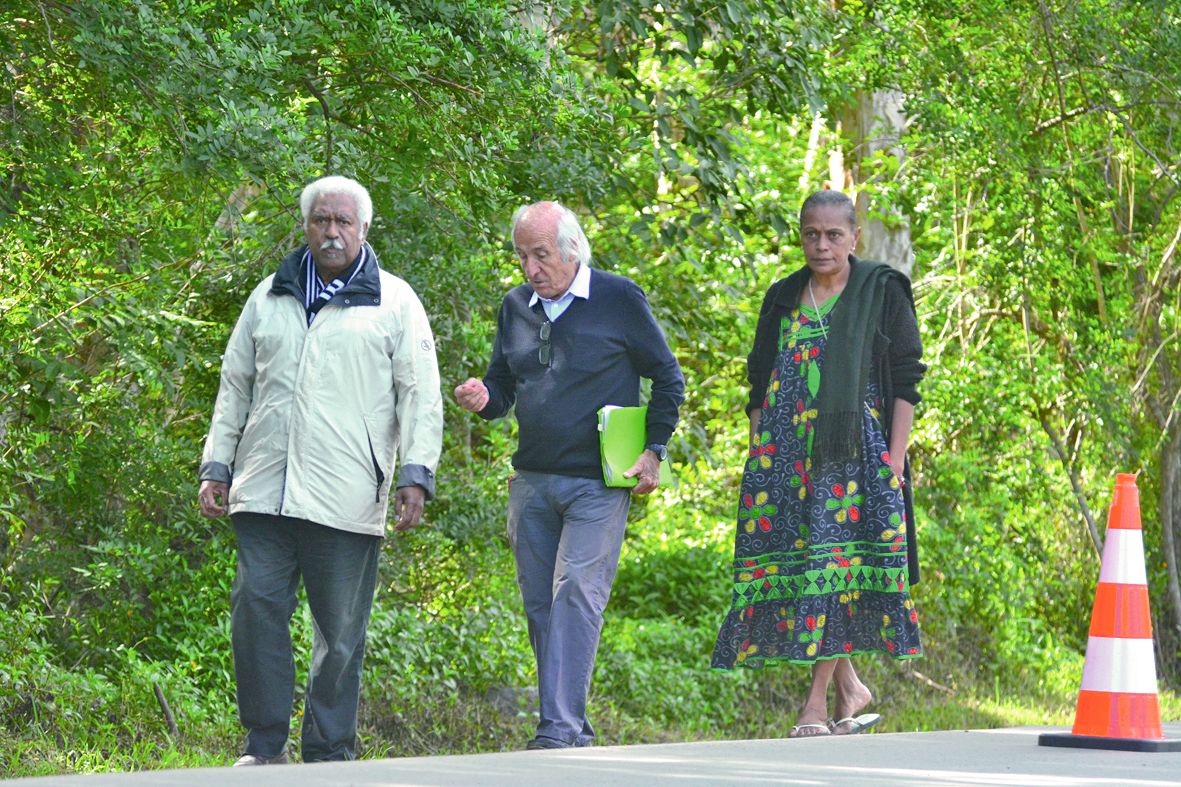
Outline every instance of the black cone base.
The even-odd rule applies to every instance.
[[[1181,739],[1158,739],[1120,738],[1080,735],[1067,732],[1040,733],[1038,743],[1042,746],[1099,749],[1145,752],[1170,752],[1181,751]]]

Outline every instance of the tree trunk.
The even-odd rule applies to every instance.
[[[905,159],[901,139],[906,129],[902,93],[891,91],[859,92],[854,101],[839,114],[842,129],[851,146],[848,160],[849,190],[855,201],[862,235],[855,253],[860,257],[884,262],[911,276],[914,266],[909,220],[895,206],[871,203],[870,190],[863,187],[877,177],[868,164],[877,153],[882,152],[897,159],[899,169]]]
[[[217,229],[227,234],[233,234],[242,216],[254,200],[263,194],[263,187],[250,181],[240,185],[229,195],[221,212],[215,223]]]
[[[1168,577],[1168,598],[1172,608],[1174,629],[1181,637],[1181,582],[1178,577],[1177,552],[1175,535],[1181,520],[1181,425],[1173,424],[1171,438],[1163,441],[1160,457],[1161,472],[1160,519],[1162,542]]]

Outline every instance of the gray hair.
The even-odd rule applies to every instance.
[[[363,226],[371,223],[373,211],[371,198],[365,187],[355,180],[343,176],[333,175],[320,178],[308,184],[302,191],[300,198],[300,207],[305,230],[307,227],[311,210],[318,197],[327,194],[339,194],[351,197],[355,203],[359,221]]]
[[[830,189],[824,189],[814,192],[806,198],[800,209],[799,220],[800,226],[803,226],[807,212],[813,208],[830,206],[843,208],[847,213],[847,220],[851,229],[856,230],[857,226],[857,218],[855,205],[850,197],[842,192]]]
[[[557,231],[557,244],[564,257],[573,256],[579,264],[590,265],[592,256],[589,242],[575,214],[568,208],[556,202],[540,202],[518,208],[512,217],[511,237],[515,238],[516,231],[519,224],[532,210],[553,210],[558,212]]]

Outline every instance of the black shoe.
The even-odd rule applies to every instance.
[[[556,739],[544,736],[537,736],[527,742],[526,750],[534,750],[561,749],[570,748],[570,744],[564,742]]]

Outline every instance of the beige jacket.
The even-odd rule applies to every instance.
[[[261,282],[249,297],[223,355],[220,387],[203,453],[200,478],[230,483],[229,513],[254,512],[301,518],[344,531],[384,536],[396,458],[401,468],[397,486],[420,485],[433,498],[435,470],[440,456],[443,420],[439,377],[431,328],[422,304],[408,283],[380,269],[369,248],[368,262],[354,280],[327,304],[308,328],[298,272],[301,249],[285,258],[278,272]]]

